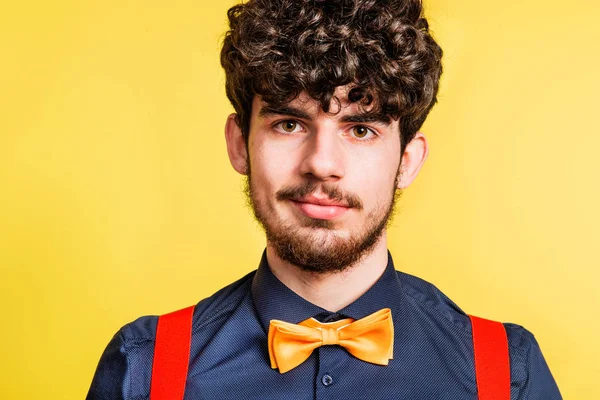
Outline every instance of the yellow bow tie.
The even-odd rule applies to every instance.
[[[315,348],[325,345],[339,345],[345,348],[350,354],[364,361],[385,366],[393,356],[393,343],[394,335],[390,308],[385,308],[356,321],[350,318],[330,323],[322,323],[310,318],[297,324],[293,324],[278,320],[271,320],[269,329],[268,338],[270,360],[272,369],[278,368],[281,374],[294,368],[306,360]]]

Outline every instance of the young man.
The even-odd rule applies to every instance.
[[[190,315],[191,327],[176,330],[183,337],[157,340],[157,317],[143,317],[121,329],[103,353],[87,399],[136,399],[159,398],[158,392],[174,393],[168,382],[176,379],[186,399],[477,399],[561,399],[560,394],[533,335],[518,325],[499,324],[502,340],[484,340],[478,356],[473,332],[476,323],[432,284],[396,271],[386,244],[386,229],[399,193],[415,179],[429,152],[425,136],[418,131],[436,100],[442,51],[430,35],[419,0],[252,0],[229,10],[230,27],[220,57],[227,76],[226,90],[236,112],[228,117],[225,130],[229,157],[235,170],[247,177],[247,193],[256,217],[266,232],[267,246],[257,270],[197,304]],[[173,368],[169,347],[183,347],[183,364]]]

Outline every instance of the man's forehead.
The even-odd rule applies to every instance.
[[[321,104],[319,101],[312,98],[305,92],[301,92],[297,97],[288,102],[280,104],[272,104],[265,102],[261,96],[256,95],[253,102],[253,108],[256,106],[260,116],[264,115],[267,111],[282,109],[292,109],[301,110],[312,117],[317,116],[318,114],[323,112]]]
[[[338,87],[334,93],[327,112],[324,111],[322,104],[319,100],[312,98],[306,91],[300,92],[300,94],[290,101],[282,104],[271,104],[264,101],[260,95],[254,96],[252,108],[258,117],[265,117],[276,114],[281,114],[294,116],[307,119],[314,119],[320,116],[325,115],[332,117],[341,117],[349,115],[372,115],[372,119],[376,119],[389,123],[390,117],[376,114],[376,107],[375,102],[366,106],[360,102],[349,100],[348,94],[351,88],[346,86],[342,87]]]

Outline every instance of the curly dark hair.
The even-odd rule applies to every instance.
[[[366,112],[373,112],[395,119],[399,119],[402,149],[411,141],[435,103],[442,69],[441,63],[442,51],[430,34],[427,20],[423,17],[422,0],[250,0],[229,9],[228,14],[230,28],[225,35],[220,61],[226,73],[226,93],[238,116],[238,122],[247,143],[252,103],[255,94],[271,106],[280,106],[292,100],[304,91],[311,97],[320,102],[323,111],[329,112],[331,100],[339,102],[334,96],[336,87],[349,85],[348,100],[366,106],[373,105]]]

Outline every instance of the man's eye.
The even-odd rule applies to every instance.
[[[370,134],[368,133],[374,134],[372,130],[364,126],[354,126],[352,129],[352,134],[356,137],[362,139],[368,136]]]
[[[281,122],[276,126],[285,132],[288,133],[292,133],[297,131],[300,127],[298,123],[298,122],[292,120],[289,120]]]

